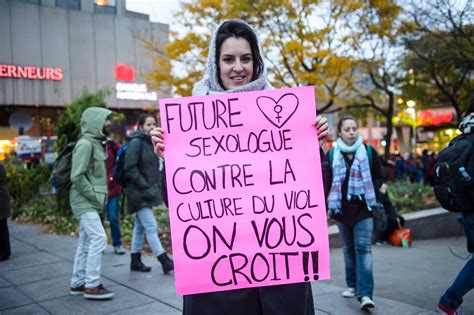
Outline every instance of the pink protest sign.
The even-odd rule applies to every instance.
[[[176,287],[177,295],[218,291],[328,279],[330,275],[327,223],[317,134],[313,122],[316,117],[314,87],[296,88],[160,100],[161,125],[165,132],[165,156]]]

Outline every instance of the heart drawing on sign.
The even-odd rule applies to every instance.
[[[282,96],[276,102],[273,98],[266,96],[262,96],[258,97],[256,101],[258,107],[263,114],[270,123],[279,128],[286,124],[286,123],[292,116],[296,111],[298,107],[299,103],[297,96],[291,93],[287,93]]]

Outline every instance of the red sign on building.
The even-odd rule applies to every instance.
[[[0,78],[15,78],[19,79],[42,80],[49,80],[58,81],[63,79],[63,72],[62,68],[39,67],[35,66],[20,66],[12,65],[0,64]]]
[[[135,80],[135,71],[134,67],[125,65],[126,64],[120,64],[116,66],[115,73],[115,77],[117,81],[130,82],[136,81]]]

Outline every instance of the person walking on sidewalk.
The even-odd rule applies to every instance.
[[[6,172],[4,167],[3,162],[0,161],[0,261],[8,260],[11,254],[9,233],[7,221],[10,216],[11,212],[10,205],[10,195],[8,189],[8,185]]]
[[[472,289],[474,288],[474,208],[474,204],[471,212],[466,212],[462,213],[462,222],[467,240],[467,248],[471,256],[450,287],[446,291],[440,299],[438,306],[439,309],[446,314],[451,315],[459,315],[463,313],[460,307],[463,301],[463,296]],[[459,128],[463,134],[474,134],[474,97],[473,97],[467,112],[461,122]],[[474,156],[474,151],[470,153],[471,160]],[[474,191],[474,184],[471,178],[471,184]],[[472,143],[472,148],[474,148],[474,143]],[[474,176],[474,174],[470,174],[470,176]],[[466,203],[468,200],[466,195]]]
[[[113,247],[114,247],[114,253],[118,255],[124,255],[125,251],[122,246],[120,226],[119,209],[119,203],[122,192],[122,186],[113,180],[113,174],[114,164],[117,153],[121,146],[119,142],[112,139],[108,139],[105,146],[106,154],[106,163],[108,183],[107,217],[109,221]]]
[[[194,86],[193,95],[206,95],[220,93],[232,93],[263,90],[272,88],[268,83],[265,67],[259,46],[256,34],[250,25],[241,20],[229,20],[222,23],[217,29],[210,44],[209,51],[207,72],[204,78]],[[307,315],[314,314],[314,304],[310,282],[299,283],[249,288],[217,292],[189,295],[183,296],[183,314],[187,315],[200,314],[225,314],[230,315],[237,314],[258,315],[271,314],[284,314]],[[315,120],[315,130],[320,140],[324,140],[328,135],[328,126],[326,117],[318,116]],[[163,133],[161,128],[157,128],[152,131],[152,139],[154,143],[156,154],[162,156],[165,146],[163,140]],[[329,178],[329,167],[324,152],[320,150],[321,161],[323,173],[323,179]],[[308,147],[315,144],[308,143]]]
[[[137,124],[137,131],[133,132],[129,137],[130,141],[128,145],[125,161],[125,170],[127,185],[126,193],[128,204],[128,210],[135,215],[134,225],[131,244],[131,263],[130,267],[132,271],[150,272],[151,267],[144,265],[141,259],[141,253],[144,240],[144,234],[146,233],[148,243],[161,265],[164,273],[167,274],[174,269],[173,260],[169,258],[162,245],[158,236],[158,226],[152,208],[162,203],[161,192],[161,188],[160,159],[154,153],[150,135],[150,131],[156,127],[156,121],[155,117],[149,114],[142,114],[139,118]]]
[[[374,286],[372,263],[371,243],[374,229],[374,225],[371,208],[377,204],[377,194],[383,182],[380,160],[375,149],[363,143],[362,137],[358,133],[357,123],[352,116],[343,116],[337,125],[338,137],[336,145],[329,154],[332,172],[332,182],[328,200],[329,215],[335,220],[339,230],[343,245],[347,289],[342,294],[346,298],[358,297],[361,309],[373,308],[375,305],[372,299]]]
[[[106,158],[103,143],[110,132],[111,123],[107,118],[112,112],[106,108],[90,107],[83,112],[81,119],[81,137],[77,142],[74,148],[72,159],[70,199],[70,203],[74,216],[79,219],[80,228],[78,245],[75,257],[70,291],[71,295],[81,295],[89,299],[111,299],[114,294],[102,286],[100,277],[102,253],[105,249],[107,244],[107,237],[100,218],[100,213],[104,210],[107,200],[107,187]]]

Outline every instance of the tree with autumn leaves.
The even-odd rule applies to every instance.
[[[163,52],[157,43],[145,42],[146,47],[161,56],[155,59],[156,70],[148,73],[148,81],[156,87],[169,86],[175,95],[186,96],[191,94],[192,86],[203,76],[207,59],[207,51],[213,30],[224,20],[235,18],[244,19],[258,31],[269,72],[269,79],[274,87],[290,87],[308,85],[315,86],[318,113],[330,112],[360,108],[368,109],[385,120],[387,128],[385,153],[389,154],[393,126],[392,119],[396,111],[396,96],[404,92],[403,85],[409,66],[406,47],[407,39],[417,29],[415,17],[407,13],[416,6],[412,3],[393,0],[379,1],[333,0],[329,1],[305,0],[237,0],[229,1],[207,0],[196,0],[192,2],[182,2],[175,19],[177,25],[172,25],[171,41]],[[435,0],[443,3],[452,0]]]

